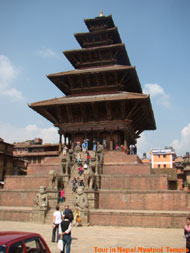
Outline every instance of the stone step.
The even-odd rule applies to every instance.
[[[117,226],[138,227],[142,227],[165,228],[178,228],[182,229],[184,227],[184,223],[186,218],[189,214],[189,212],[187,211],[171,211],[139,210],[121,210],[115,209],[117,210],[103,209],[105,210],[99,209],[93,209],[95,210],[90,210],[89,217],[89,221],[90,225],[111,226]]]

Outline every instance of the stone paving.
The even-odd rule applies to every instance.
[[[183,228],[179,229],[165,229],[133,227],[115,227],[93,226],[88,227],[72,227],[72,240],[71,253],[83,253],[114,252],[120,253],[121,252],[161,252],[165,253],[170,252],[184,252],[185,240],[183,236]],[[0,221],[0,231],[27,231],[40,233],[44,238],[48,244],[50,248],[52,253],[59,253],[56,243],[51,243],[51,225],[43,224],[38,224],[19,222]]]

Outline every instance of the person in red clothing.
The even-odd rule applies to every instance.
[[[184,234],[186,238],[186,252],[190,252],[190,217],[187,217],[186,222],[186,224],[184,230]]]
[[[80,164],[78,168],[78,172],[79,176],[81,176],[83,172],[82,164]]]
[[[90,155],[88,151],[87,153],[87,160],[86,161],[87,165],[89,165],[91,156]]]
[[[60,193],[60,202],[63,203],[64,197],[64,193],[65,195],[64,190],[63,188]]]

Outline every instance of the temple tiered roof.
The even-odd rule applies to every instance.
[[[98,31],[87,33],[77,33],[76,32],[75,37],[82,48],[95,47],[101,46],[105,45],[118,44],[122,43],[118,31],[116,27],[106,30]]]
[[[131,65],[126,51],[125,46],[124,44],[117,44],[113,45],[104,46],[96,47],[90,47],[90,48],[66,51],[64,51],[64,54],[71,63],[76,69],[81,68],[86,68],[94,66],[106,66],[118,64],[123,65]]]
[[[136,139],[143,130],[155,130],[156,126],[149,96],[142,94],[142,90],[135,67],[131,65],[126,49],[120,38],[118,31],[113,22],[112,15],[105,17],[100,17],[93,19],[85,19],[85,22],[90,32],[86,33],[77,33],[75,36],[82,48],[75,50],[64,51],[64,54],[71,63],[75,69],[68,71],[46,75],[66,96],[58,98],[37,102],[30,105],[30,107],[52,122],[57,127],[63,132],[73,134],[80,132],[84,134],[85,132],[110,131],[111,136],[113,131],[124,131],[124,136],[128,136],[128,141],[134,143]]]
[[[132,92],[142,93],[142,91],[136,71],[135,67],[130,66],[118,65],[114,65],[110,66],[75,70],[70,71],[53,74],[47,76],[65,95],[78,94],[87,94],[93,92],[97,92],[116,91],[121,90],[125,91]]]

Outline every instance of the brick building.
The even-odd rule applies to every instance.
[[[152,167],[153,169],[160,168],[173,168],[174,166],[174,160],[176,155],[175,150],[171,147],[167,148],[161,149],[152,149],[151,151],[151,155]]]
[[[9,175],[13,174],[13,145],[10,144],[5,142],[4,141],[1,137],[0,139],[0,181],[4,181],[4,178],[7,173]]]
[[[58,144],[54,144],[46,143],[48,144],[43,144],[43,140],[39,138],[35,138],[34,140],[29,140],[24,142],[18,143],[14,143],[13,150],[13,152],[14,156],[20,159],[25,161],[29,164],[34,164],[32,165],[39,164],[44,164],[44,161],[46,157],[57,157],[58,155],[58,150],[59,146]]]

